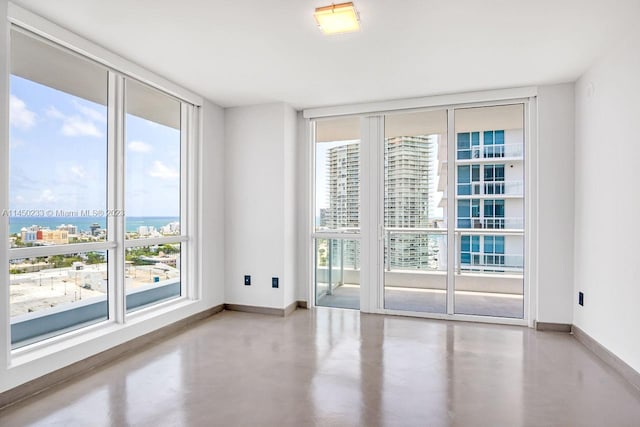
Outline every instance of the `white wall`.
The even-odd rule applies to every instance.
[[[536,321],[541,322],[572,324],[573,275],[571,266],[573,262],[573,206],[574,134],[574,100],[573,84],[567,84],[538,87],[538,195],[537,205],[538,221],[538,299]]]
[[[225,173],[226,181],[225,204],[225,246],[227,254],[225,273],[225,303],[276,308],[282,308],[295,297],[295,164],[295,112],[283,102],[263,105],[225,109]],[[277,290],[271,287],[271,277],[280,277],[280,286]],[[244,286],[243,275],[251,275],[252,286]]]
[[[295,109],[285,105],[284,112],[284,202],[283,206],[284,212],[284,239],[285,243],[284,248],[284,260],[285,264],[284,269],[284,281],[280,284],[284,289],[284,308],[297,301],[296,291],[297,283],[297,233],[297,204],[296,165],[297,155],[296,151],[297,147],[297,115]]]
[[[575,243],[575,293],[582,290],[585,294],[585,305],[581,307],[573,300],[574,323],[636,370],[640,372],[640,335],[637,330],[640,320],[640,264],[638,260],[638,244],[640,237],[637,226],[640,209],[639,173],[640,143],[640,29],[636,29],[612,49],[583,75],[576,84],[576,98]]]
[[[297,270],[296,297],[297,301],[306,301],[310,307],[311,303],[309,292],[310,282],[310,273],[312,266],[313,258],[309,243],[309,235],[311,228],[312,207],[311,192],[311,175],[310,171],[311,157],[311,149],[309,141],[308,128],[309,124],[307,120],[303,118],[303,113],[299,112],[296,118],[297,122],[296,161],[296,178],[295,176],[297,197],[296,209],[297,221],[296,225],[297,237],[296,243],[298,266]]]
[[[224,278],[225,258],[224,237],[225,233],[224,214],[224,110],[211,102],[205,100],[202,110],[203,126],[203,145],[201,150],[202,168],[201,232],[202,238],[201,244],[202,250],[201,256],[203,285],[208,290],[203,295],[207,300],[208,305],[215,306],[224,303]]]

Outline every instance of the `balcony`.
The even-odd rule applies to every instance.
[[[395,243],[385,245],[384,268],[384,308],[392,310],[437,313],[446,313],[447,266],[446,229],[429,229],[385,229],[385,241]],[[522,254],[481,254],[465,263],[461,256],[460,244],[462,235],[475,234],[509,236],[522,236],[524,232],[516,230],[465,230],[459,229],[455,231],[457,244],[454,274],[455,313],[515,318],[523,318],[524,271]],[[357,253],[350,253],[344,239],[324,239],[324,245],[317,244],[316,250],[322,247],[331,248],[333,252],[321,262],[316,258],[315,282],[316,286],[316,305],[358,309],[360,301],[360,272]]]
[[[522,230],[524,227],[524,219],[521,217],[492,217],[488,218],[458,218],[457,223],[459,229],[468,229],[479,230],[483,229],[490,230],[502,229],[511,230]]]
[[[512,160],[517,159],[522,159],[524,154],[524,146],[521,142],[517,144],[503,144],[480,146],[474,146],[470,148],[458,148],[456,152],[457,160],[461,161],[468,160],[480,160],[487,159],[491,160],[500,159],[508,159]]]
[[[455,290],[454,295],[455,313],[514,318],[523,318],[523,274],[464,272],[454,274]],[[442,271],[394,270],[384,272],[384,308],[392,310],[435,313],[446,314],[446,273]],[[342,273],[342,281],[333,282],[330,290],[327,269],[320,268],[317,272],[316,305],[323,306],[358,309],[360,301],[360,271],[352,268],[345,268]]]
[[[459,198],[464,198],[482,196],[500,196],[501,198],[505,196],[510,197],[523,197],[524,193],[524,182],[521,180],[510,180],[506,181],[478,182],[457,183],[457,194]]]

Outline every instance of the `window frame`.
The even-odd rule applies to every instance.
[[[125,79],[130,79],[150,87],[180,102],[180,235],[146,239],[125,239],[124,216],[110,216],[106,217],[107,237],[104,242],[67,244],[51,246],[6,249],[0,258],[7,267],[4,275],[8,279],[9,260],[37,256],[48,256],[78,252],[106,251],[108,259],[107,269],[108,279],[108,319],[94,324],[68,331],[13,349],[11,343],[10,312],[6,312],[7,357],[10,363],[20,363],[49,355],[60,345],[88,341],[96,336],[111,333],[129,323],[160,315],[199,300],[202,292],[199,253],[200,240],[198,236],[200,214],[198,202],[200,177],[200,163],[198,154],[201,146],[201,106],[204,102],[200,97],[97,46],[47,21],[17,7],[12,7],[9,16],[9,41],[14,30],[55,48],[92,62],[105,69],[107,77],[107,182],[106,203],[107,209],[124,210],[126,159],[125,121],[126,113],[124,98]],[[125,267],[125,250],[129,247],[153,245],[164,243],[181,243],[180,296],[126,313]],[[8,194],[9,184],[9,167],[2,177],[3,193]],[[7,155],[6,166],[11,164]],[[6,296],[9,305],[8,290]]]
[[[507,318],[456,313],[452,310],[444,314],[400,311],[385,309],[382,304],[383,292],[378,285],[380,272],[370,267],[382,264],[382,251],[378,254],[376,242],[384,238],[378,224],[382,214],[380,201],[383,194],[383,180],[374,173],[371,182],[363,181],[362,215],[362,230],[361,311],[365,312],[414,316],[419,317],[533,326],[535,320],[537,279],[537,268],[536,211],[532,202],[537,195],[537,176],[535,172],[537,163],[537,87],[516,87],[516,88],[402,99],[397,100],[304,109],[302,116],[304,123],[303,133],[309,143],[304,145],[305,168],[303,175],[306,181],[304,187],[307,215],[302,219],[301,230],[305,235],[305,247],[310,248],[314,234],[312,226],[314,189],[313,182],[314,164],[313,149],[313,123],[323,119],[357,116],[362,117],[364,169],[367,173],[381,169],[384,165],[374,147],[369,147],[369,143],[382,140],[384,115],[390,114],[448,109],[448,129],[455,129],[455,120],[453,113],[457,110],[467,108],[491,107],[522,104],[524,119],[524,144],[522,151],[524,166],[524,213],[526,220],[523,225],[524,237],[524,290],[525,302],[522,318]],[[312,250],[308,249],[299,258],[311,295],[314,276],[311,266]],[[455,229],[447,235],[448,248],[447,259],[456,260],[455,248],[460,240],[456,237],[467,229]],[[456,132],[448,132],[448,158],[459,160]],[[456,207],[453,197],[449,197],[448,224],[454,224],[457,218]],[[448,177],[454,177],[457,172],[454,161],[448,161],[447,173]],[[453,279],[449,276],[447,284],[449,289],[453,289]],[[453,294],[448,294],[448,305],[453,306]],[[449,193],[454,194],[456,189],[454,184]],[[377,182],[378,191],[374,188]]]

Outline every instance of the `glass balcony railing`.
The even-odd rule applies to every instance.
[[[402,228],[385,228],[385,244],[384,259],[385,271],[389,272],[393,269],[431,271],[446,271],[446,229],[430,228]]]
[[[457,195],[460,196],[506,195],[507,196],[523,196],[524,192],[524,182],[520,180],[510,180],[508,181],[474,182],[457,184]]]
[[[468,148],[457,148],[457,159],[460,160],[483,159],[508,158],[523,158],[524,150],[524,145],[521,143],[517,144],[501,144],[481,146],[475,146]]]
[[[344,308],[359,309],[360,257],[360,245],[358,240],[335,238],[316,238],[314,242],[315,250],[315,297],[316,305],[321,306]]]
[[[493,217],[489,218],[458,218],[457,224],[458,228],[471,229],[487,229],[491,230],[496,229],[505,229],[520,230],[524,228],[524,221],[522,217],[513,217],[509,218],[501,217]]]
[[[522,254],[481,253],[461,252],[458,267],[458,272],[489,272],[512,273],[523,273],[524,258]]]

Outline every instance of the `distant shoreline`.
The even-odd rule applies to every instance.
[[[76,217],[71,216],[67,217],[9,217],[9,234],[19,234],[22,228],[36,225],[54,230],[59,226],[64,225],[73,225],[77,227],[79,232],[85,231],[89,232],[91,224],[98,223],[103,230],[106,226],[106,217]],[[180,217],[164,217],[142,216],[140,217],[126,217],[125,222],[126,232],[136,232],[139,226],[152,226],[158,229],[161,227],[173,222],[179,222]]]

